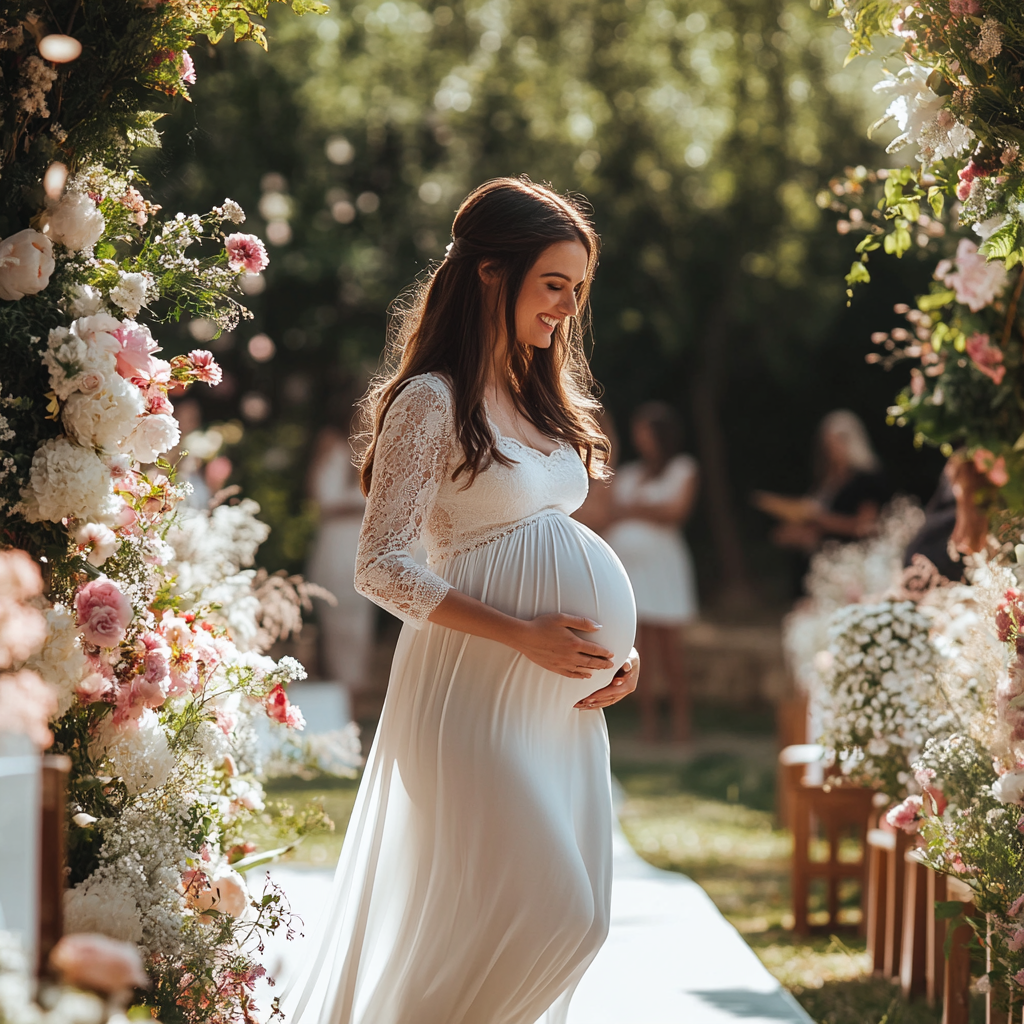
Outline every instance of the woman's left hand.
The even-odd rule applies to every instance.
[[[574,706],[578,709],[588,710],[607,707],[619,701],[635,690],[638,682],[640,666],[640,658],[636,649],[632,647],[628,659],[618,671],[609,685],[596,691],[580,701]]]

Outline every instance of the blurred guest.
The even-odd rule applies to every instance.
[[[826,415],[819,426],[815,462],[815,485],[811,493],[803,497],[790,497],[763,491],[755,492],[752,500],[757,507],[781,520],[772,537],[778,545],[795,549],[810,555],[827,539],[852,540],[869,536],[877,529],[881,507],[891,494],[864,425],[858,416],[849,410],[837,410]]]
[[[679,417],[667,403],[652,400],[636,409],[631,424],[631,436],[640,460],[622,465],[613,479],[609,527],[604,534],[626,568],[636,597],[638,630],[637,647],[647,671],[662,679],[670,701],[672,739],[685,740],[690,734],[690,698],[684,662],[682,627],[697,615],[697,599],[692,558],[681,531],[691,513],[697,495],[699,471],[694,457],[680,453],[682,433]],[[658,733],[657,692],[649,685],[639,687],[642,738],[655,741]]]
[[[925,521],[921,528],[907,546],[904,557],[904,566],[911,566],[915,554],[923,555],[933,564],[941,575],[953,581],[960,581],[963,576],[963,563],[952,559],[949,549],[957,518],[957,500],[954,491],[954,481],[959,461],[950,458],[941,476],[937,489],[924,508]]]
[[[603,480],[591,479],[588,494],[582,506],[573,514],[573,518],[597,533],[604,533],[612,521],[613,485],[613,476]],[[617,462],[618,448],[618,438],[613,417],[607,410],[602,410],[596,415],[601,430],[609,440],[610,448],[608,467],[614,471]]]
[[[355,591],[354,580],[356,554],[365,501],[361,491],[350,440],[355,412],[355,387],[353,383],[337,390],[328,405],[328,419],[317,436],[307,479],[308,494],[318,505],[319,525],[308,563],[307,577],[335,595],[338,604],[331,606],[324,601],[317,601],[317,614],[320,631],[321,671],[327,679],[337,682],[348,694],[366,685],[373,642],[374,609],[371,603]]]

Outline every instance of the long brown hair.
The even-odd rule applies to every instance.
[[[453,388],[455,429],[465,456],[452,477],[468,473],[467,487],[493,460],[507,466],[513,461],[499,451],[484,406],[484,392],[490,359],[485,342],[487,317],[479,268],[484,261],[495,269],[503,282],[505,331],[508,342],[508,385],[516,408],[545,435],[574,445],[592,476],[604,476],[610,446],[595,417],[600,406],[593,394],[595,385],[585,356],[583,338],[589,315],[589,288],[598,257],[599,239],[580,200],[563,196],[525,177],[493,179],[476,188],[461,204],[452,227],[453,240],[446,257],[421,286],[393,307],[389,338],[391,369],[373,383],[363,403],[365,421],[370,427],[361,461],[361,483],[364,493],[369,493],[376,445],[387,413],[404,384],[412,377],[429,372],[445,375]],[[564,241],[580,241],[588,252],[587,274],[577,293],[578,315],[561,321],[547,350],[516,343],[515,315],[517,302],[526,274],[550,245]]]

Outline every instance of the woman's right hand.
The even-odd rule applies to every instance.
[[[544,669],[572,678],[590,678],[593,672],[613,668],[613,652],[591,641],[579,638],[573,630],[589,633],[602,629],[600,625],[587,617],[556,613],[547,613],[523,622],[510,646]]]

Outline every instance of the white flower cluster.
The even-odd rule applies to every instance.
[[[187,606],[202,604],[219,606],[206,616],[209,621],[227,627],[240,651],[249,650],[257,636],[260,603],[253,591],[254,571],[245,567],[253,565],[258,547],[269,534],[269,527],[258,519],[259,505],[250,499],[245,499],[236,505],[221,505],[211,510],[180,509],[177,523],[168,533],[166,539],[175,553],[166,566],[167,575],[175,577],[174,593],[184,598]]]
[[[886,112],[886,119],[894,119],[902,132],[887,148],[887,152],[893,152],[909,144],[919,146],[919,159],[925,166],[937,160],[958,156],[966,151],[975,137],[971,130],[957,121],[945,106],[945,98],[936,94],[927,83],[932,71],[922,65],[911,63],[895,74],[885,70],[885,78],[874,86],[873,91],[890,95],[892,99]]]
[[[829,620],[837,609],[857,602],[879,600],[898,584],[903,570],[903,557],[906,546],[924,522],[924,512],[907,498],[895,498],[884,511],[878,533],[873,537],[854,543],[828,543],[812,559],[805,585],[809,600],[800,603],[784,622],[783,641],[789,667],[803,691],[814,694],[822,687],[819,654],[827,649]]]
[[[156,712],[145,709],[135,725],[127,728],[117,726],[109,716],[103,720],[89,747],[90,755],[98,760],[104,760],[108,770],[124,782],[130,796],[134,796],[144,791],[163,787],[168,781],[175,766],[175,758],[166,733]]]
[[[935,691],[936,650],[930,638],[931,620],[912,602],[886,602],[852,605],[835,612],[830,624],[829,665],[825,674],[824,725],[822,743],[837,752],[844,770],[872,780],[889,791],[909,780],[909,765],[921,751],[927,738],[949,730],[950,721],[936,708]]]
[[[191,818],[186,802],[177,798],[174,792],[166,789],[135,799],[104,833],[99,866],[88,878],[65,893],[65,919],[68,932],[95,932],[143,946],[148,951],[172,956],[181,948],[184,917],[184,901],[180,886],[188,860],[198,856],[184,845]]]

